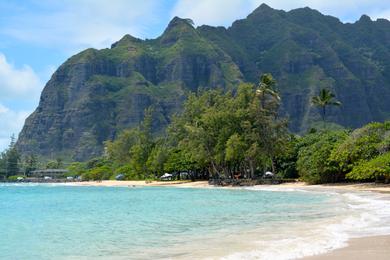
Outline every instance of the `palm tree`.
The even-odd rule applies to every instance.
[[[321,116],[323,121],[325,122],[326,112],[326,107],[329,106],[340,106],[341,104],[341,102],[335,99],[335,96],[330,90],[326,89],[321,89],[319,95],[317,96],[312,97],[311,104],[317,106],[321,111]]]
[[[275,89],[276,82],[272,75],[268,73],[266,73],[261,76],[258,88],[256,91],[256,95],[260,97],[261,101],[261,106],[264,110],[265,106],[265,102],[266,96],[271,96],[276,102],[280,102],[280,98],[279,94]]]

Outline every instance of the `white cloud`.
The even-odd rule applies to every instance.
[[[42,84],[39,78],[32,68],[26,65],[20,68],[16,68],[11,64],[7,60],[4,54],[0,53],[0,101],[3,101],[7,99],[29,99],[34,98],[38,96],[41,90]]]
[[[382,10],[377,12],[373,12],[369,15],[374,19],[383,18],[390,20],[390,8],[386,10]]]
[[[6,148],[9,143],[10,136],[13,134],[17,135],[23,126],[25,120],[31,111],[27,111],[23,109],[24,103],[38,100],[43,85],[39,78],[32,68],[26,65],[22,66],[21,68],[17,68],[8,62],[4,54],[0,53],[0,130],[0,151]],[[13,103],[12,107],[4,105],[4,102]]]
[[[387,0],[327,0],[328,1],[320,0],[241,0],[199,0],[195,1],[191,0],[178,0],[172,12],[172,16],[178,16],[188,18],[192,18],[197,25],[207,24],[212,25],[220,25],[229,26],[234,20],[245,17],[262,3],[265,3],[271,7],[277,9],[282,9],[288,11],[295,8],[308,7],[319,10],[322,13],[335,16],[346,22],[356,21],[362,14],[375,15],[374,18],[378,17],[376,14],[380,15],[379,10],[390,10],[390,2]],[[389,17],[387,12],[383,14]]]
[[[124,35],[128,33],[138,37],[144,37],[148,35],[152,26],[160,23],[158,18],[161,7],[164,4],[159,1],[150,0],[136,1],[118,0],[112,1],[94,0],[79,0],[57,1],[42,0],[33,3],[36,5],[30,10],[25,10],[11,18],[9,24],[1,32],[17,39],[38,44],[41,46],[65,49],[65,50],[74,52],[89,47],[101,48],[110,46],[110,44],[118,40]]]
[[[3,114],[7,113],[9,110],[8,108],[1,104],[0,105],[0,115]]]
[[[5,106],[0,103],[0,122],[1,126],[0,131],[0,152],[7,148],[9,144],[11,135],[14,134],[17,136],[23,126],[25,119],[27,118],[31,111],[15,111]]]

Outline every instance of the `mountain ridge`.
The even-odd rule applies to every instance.
[[[330,88],[343,103],[343,107],[330,109],[328,117],[333,122],[348,127],[358,127],[371,121],[382,121],[390,117],[390,66],[390,22],[384,19],[373,21],[364,15],[354,23],[342,23],[338,18],[323,15],[315,9],[301,8],[289,11],[277,10],[263,4],[245,18],[234,22],[228,28],[203,25],[195,28],[191,20],[174,17],[160,36],[154,39],[142,40],[127,34],[106,49],[87,49],[73,56],[58,68],[43,90],[39,106],[27,120],[18,140],[17,147],[24,154],[34,153],[49,158],[63,157],[75,160],[85,160],[101,154],[103,150],[103,142],[114,138],[121,129],[137,126],[142,119],[144,109],[152,105],[155,109],[153,126],[156,133],[161,132],[169,122],[172,115],[179,111],[187,93],[206,88],[234,89],[240,82],[257,82],[260,74],[271,72],[277,80],[283,101],[281,112],[290,119],[290,129],[295,132],[301,132],[320,119],[318,111],[310,105],[310,98],[321,88]]]

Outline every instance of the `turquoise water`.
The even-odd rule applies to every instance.
[[[243,190],[176,188],[158,187],[132,188],[124,187],[90,187],[35,185],[1,185],[0,190],[0,259],[124,259],[191,258],[196,255],[201,258],[211,256],[220,257],[244,250],[249,250],[257,245],[246,241],[255,239],[272,240],[289,238],[287,234],[301,232],[295,228],[305,225],[315,225],[324,221],[335,220],[349,212],[339,196],[332,194],[290,191],[286,192]],[[306,235],[303,228],[302,236]]]

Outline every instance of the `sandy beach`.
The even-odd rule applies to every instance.
[[[303,258],[306,260],[326,260],[330,259],[335,260],[372,260],[386,260],[390,259],[390,236],[377,236],[373,237],[368,237],[352,239],[348,242],[348,246],[343,248],[337,249],[322,255],[313,256]]]
[[[139,186],[159,186],[182,187],[207,188],[215,187],[209,185],[207,181],[142,181],[123,181],[105,180],[103,181],[99,181],[79,182],[71,183],[71,185],[82,186],[91,186],[114,187]],[[357,191],[365,191],[385,193],[390,193],[390,184],[361,183],[359,184],[347,184],[343,183],[339,184],[319,185],[308,185],[303,182],[295,182],[293,183],[286,183],[278,185],[261,185],[258,187],[266,187],[289,188],[299,188],[319,190],[327,190],[332,189],[336,190]]]
[[[390,259],[390,235],[388,236],[380,236],[357,238],[349,240],[346,247],[334,250],[322,255],[311,256],[303,258],[306,260],[315,260],[330,259],[335,260],[342,259],[367,260],[371,259],[380,260],[385,260]],[[390,185],[370,183],[356,184],[343,184],[321,185],[308,185],[302,182],[297,182],[295,183],[288,183],[277,185],[261,185],[260,188],[299,188],[318,191],[324,190],[325,191],[333,190],[338,191],[347,191],[374,192],[390,194]],[[72,183],[72,185],[83,186],[123,187],[144,186],[163,186],[189,188],[212,188],[207,181],[197,181],[193,182],[189,181],[154,181],[150,182],[140,181],[102,181],[100,182],[88,182]]]
[[[106,180],[104,181],[97,181],[79,182],[69,183],[69,185],[80,186],[88,186],[111,187],[121,187],[144,186],[159,186],[180,187],[190,187],[201,188],[214,187],[209,185],[207,181],[194,181],[196,182],[188,181],[122,181]]]

